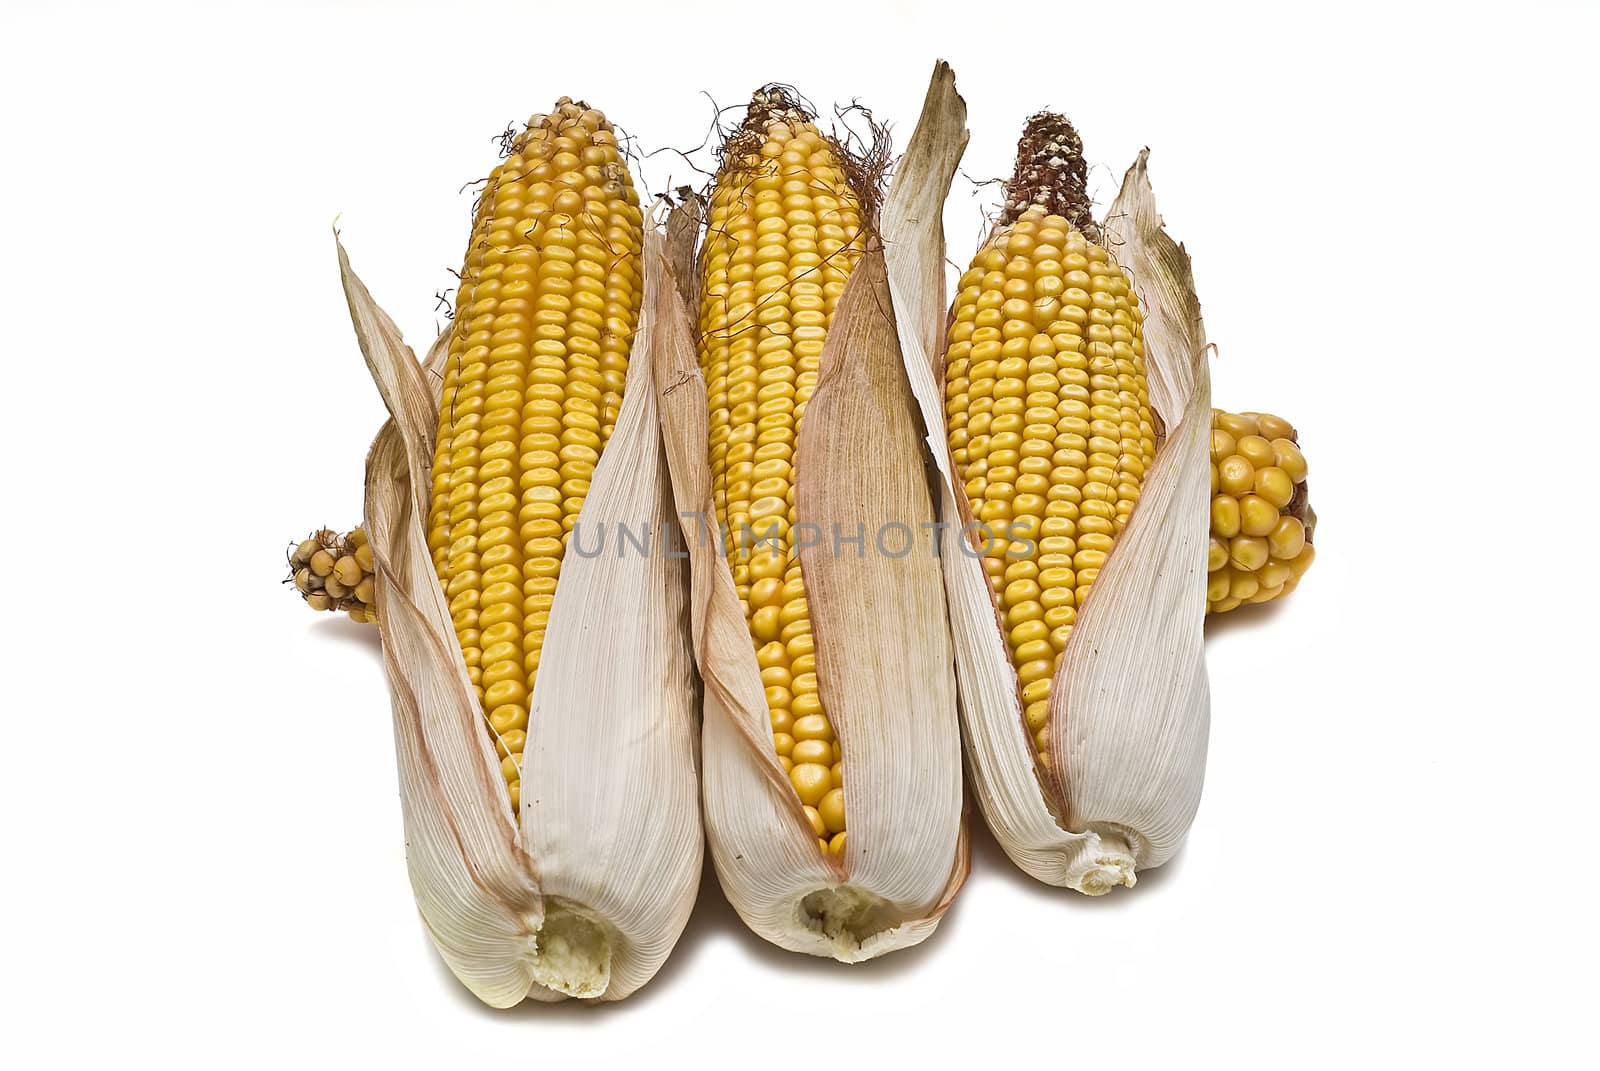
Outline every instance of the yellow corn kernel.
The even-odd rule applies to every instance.
[[[1297,517],[1280,517],[1268,537],[1272,557],[1280,561],[1291,561],[1299,555],[1305,544],[1306,532],[1304,524]]]

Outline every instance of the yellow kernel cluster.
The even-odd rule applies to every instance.
[[[368,623],[377,621],[373,584],[374,554],[361,527],[357,527],[342,536],[330,529],[318,530],[289,550],[288,559],[292,581],[306,603],[315,611],[346,611],[354,622]]]
[[[520,805],[520,769],[535,675],[566,544],[619,409],[642,290],[637,255],[643,241],[641,209],[613,129],[600,112],[563,97],[552,114],[534,116],[483,188],[461,278],[440,407],[427,538],[472,683],[493,734],[514,809]]]
[[[1281,418],[1263,413],[1231,413],[1213,409],[1211,437],[1211,535],[1208,553],[1208,613],[1224,613],[1246,603],[1264,603],[1292,591],[1315,558],[1305,521],[1307,464],[1292,426]]]
[[[1052,675],[1075,622],[1076,612],[1139,498],[1142,480],[1155,455],[1157,434],[1148,401],[1140,313],[1135,296],[1114,259],[1062,218],[1035,205],[981,248],[961,281],[954,306],[945,377],[948,439],[984,549],[984,565],[1001,614],[1020,685],[1026,722],[1042,761],[1048,761],[1048,697]]]
[[[815,387],[825,334],[844,285],[862,250],[862,208],[833,149],[803,114],[776,108],[746,121],[760,136],[746,139],[747,152],[729,152],[718,175],[709,208],[708,233],[702,253],[702,296],[699,315],[700,357],[708,392],[710,466],[716,515],[725,532],[725,552],[746,613],[764,685],[774,744],[823,849],[842,855],[846,828],[840,749],[818,693],[814,643],[800,566],[790,535],[796,522],[794,466],[798,424]]]

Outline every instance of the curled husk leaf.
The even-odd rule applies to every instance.
[[[1143,331],[1151,402],[1168,432],[1134,510],[1093,587],[1057,666],[1050,695],[1050,765],[1038,770],[1021,709],[1018,682],[997,624],[981,560],[963,544],[958,522],[946,528],[943,561],[951,614],[970,784],[991,829],[1012,861],[1040,881],[1095,895],[1135,882],[1137,871],[1163,864],[1177,851],[1195,813],[1203,780],[1210,707],[1203,648],[1206,584],[1210,394],[1204,334],[1187,254],[1162,231],[1142,154],[1129,172],[1103,226],[1105,245],[1127,273],[1145,312]],[[938,428],[942,413],[942,370],[931,366],[925,376],[908,367],[929,428]],[[944,516],[959,518],[949,452],[936,447]]]
[[[820,525],[825,544],[801,549],[810,615],[816,636],[819,688],[841,748],[850,830],[842,859],[823,852],[776,754],[754,647],[715,525],[707,447],[707,396],[688,310],[663,287],[656,295],[655,364],[673,486],[690,552],[692,642],[705,684],[703,734],[705,824],[721,887],[746,924],[765,939],[788,949],[853,963],[920,942],[932,932],[966,877],[969,863],[952,653],[939,566],[927,541],[938,512],[926,479],[926,433],[905,375],[901,339],[941,331],[942,306],[900,303],[896,275],[920,272],[943,279],[942,203],[966,140],[964,107],[947,64],[936,66],[923,114],[883,210],[882,245],[864,253],[837,304],[797,446],[796,512],[800,523]],[[895,557],[872,548],[875,534],[903,524],[917,542],[911,553]],[[829,546],[834,531],[866,534],[865,553]]]
[[[379,627],[394,719],[409,873],[421,916],[439,952],[457,978],[487,1004],[503,1008],[524,1000],[622,999],[653,977],[678,938],[696,897],[701,866],[693,667],[687,644],[687,604],[682,555],[663,552],[674,524],[656,408],[647,316],[639,324],[620,413],[578,520],[588,532],[648,529],[651,552],[567,556],[552,608],[542,665],[531,699],[520,816],[514,815],[424,535],[440,380],[448,346],[442,336],[423,368],[354,273],[340,246],[340,267],[357,337],[390,416],[368,455],[365,524],[374,552]],[[661,239],[647,233],[644,261],[659,262]],[[645,271],[646,298],[664,285],[661,274]]]

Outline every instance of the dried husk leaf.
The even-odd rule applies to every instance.
[[[1041,881],[1095,895],[1135,882],[1137,870],[1165,863],[1178,848],[1198,806],[1210,713],[1203,647],[1208,506],[1209,381],[1203,332],[1186,254],[1162,231],[1141,154],[1104,224],[1107,246],[1127,272],[1145,311],[1144,339],[1152,405],[1169,430],[1134,511],[1086,601],[1055,675],[1051,696],[1051,767],[1039,772],[1021,711],[1017,680],[999,630],[979,556],[951,525],[944,558],[971,785],[992,830],[1012,861]],[[934,375],[913,381],[931,427],[942,415],[942,392]],[[938,450],[946,517],[960,517],[948,452]]]
[[[702,850],[697,793],[693,674],[687,643],[684,563],[661,550],[672,521],[650,361],[641,356],[631,362],[622,408],[578,519],[578,531],[609,535],[601,555],[567,554],[530,708],[520,825],[514,818],[479,703],[471,688],[424,534],[439,379],[448,345],[443,337],[430,355],[431,376],[425,373],[353,271],[340,247],[341,272],[359,341],[391,415],[368,457],[366,526],[374,552],[379,625],[395,723],[409,873],[424,922],[451,971],[485,1003],[504,1008],[522,999],[623,998],[653,977],[683,929],[697,892]],[[618,553],[615,525],[647,526],[650,553]],[[648,314],[640,319],[635,354],[650,352]],[[663,278],[645,272],[645,302]],[[648,234],[645,260],[661,240]]]
[[[1058,798],[1065,800],[1067,827],[1100,839],[1099,856],[1113,855],[1123,841],[1132,864],[1096,862],[1075,887],[1092,894],[1120,882],[1132,886],[1137,869],[1161,866],[1178,850],[1198,808],[1203,783],[1210,712],[1203,639],[1209,520],[1210,385],[1205,337],[1188,254],[1163,231],[1148,178],[1146,149],[1131,167],[1103,228],[1108,248],[1125,268],[1146,312],[1144,331],[1152,406],[1170,431],[1143,487],[1139,503],[1089,595],[1058,668],[1051,700],[1051,751]]]
[[[716,529],[707,456],[707,400],[690,319],[682,303],[657,298],[656,364],[669,463],[690,552],[693,643],[705,685],[703,794],[708,835],[721,886],[747,925],[769,941],[789,949],[855,963],[920,941],[930,934],[967,875],[969,859],[960,780],[960,752],[951,651],[938,566],[928,554],[926,535],[937,516],[925,476],[925,438],[904,373],[884,253],[872,249],[854,270],[835,312],[797,448],[796,531],[815,524],[825,545],[800,549],[818,654],[818,684],[841,747],[849,833],[842,861],[823,854],[776,755],[754,648]],[[927,112],[900,174],[928,186]],[[879,532],[898,523],[916,540],[906,555],[892,558],[873,546]],[[959,142],[964,115],[946,66],[942,92],[930,92],[930,105],[956,117]],[[859,529],[866,540],[862,554],[834,552],[832,532],[853,536]],[[942,203],[960,143],[936,195]],[[941,260],[943,243],[936,232],[931,245]],[[904,544],[895,530],[891,552]]]
[[[870,250],[851,274],[821,356],[818,382],[797,441],[796,516],[821,528],[819,543],[800,549],[817,649],[819,690],[841,741],[849,829],[845,864],[851,882],[916,916],[938,904],[957,864],[962,825],[961,754],[951,647],[940,570],[929,541],[937,517],[925,472],[923,429],[905,377],[883,255]]]
[[[955,76],[949,64],[941,59],[935,66],[919,120],[880,213],[880,227],[899,336],[908,378],[931,385],[930,371],[943,368],[943,341],[948,310],[943,209],[953,176],[967,145],[966,106],[955,87]],[[926,426],[931,453],[935,460],[944,454],[942,403],[936,420]]]
[[[704,203],[694,191],[684,187],[679,190],[679,203],[668,215],[665,230],[666,259],[685,307],[692,311],[699,306],[699,275],[694,269],[699,232],[704,220]]]

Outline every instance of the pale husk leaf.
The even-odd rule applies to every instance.
[[[663,287],[653,294],[652,356],[659,393],[662,427],[673,488],[690,563],[691,642],[704,685],[702,732],[702,793],[706,832],[723,892],[755,932],[781,946],[828,955],[829,940],[800,906],[810,892],[840,883],[843,870],[820,853],[798,799],[775,755],[763,686],[739,598],[717,532],[708,461],[708,400],[688,312],[680,296]]]
[[[694,671],[688,643],[687,578],[682,552],[668,552],[676,527],[659,427],[651,352],[652,316],[641,315],[621,411],[596,471],[562,566],[532,701],[523,774],[522,843],[538,863],[549,932],[556,917],[569,911],[606,929],[612,952],[609,998],[626,997],[655,974],[683,930],[698,890],[702,861]],[[656,289],[672,292],[663,272],[646,270],[643,279],[646,303]],[[646,232],[647,254],[662,243],[656,232]]]
[[[1119,194],[1110,207],[1102,229],[1105,243],[1134,283],[1145,318],[1142,327],[1148,349],[1152,342],[1161,350],[1158,359],[1146,362],[1150,401],[1169,429],[1178,424],[1193,393],[1201,387],[1209,393],[1209,369],[1203,357],[1207,344],[1200,306],[1195,290],[1190,259],[1185,249],[1165,232],[1148,176],[1149,148],[1145,148],[1126,173]]]
[[[936,367],[942,374],[945,325],[948,313],[943,208],[953,177],[969,140],[965,102],[956,90],[953,69],[942,59],[936,62],[919,120],[880,213],[880,229],[902,351],[909,377],[930,383]],[[934,457],[944,454],[942,405],[934,422],[925,424]]]
[[[359,341],[391,416],[368,458],[366,525],[374,550],[379,623],[394,715],[411,881],[424,922],[451,971],[482,1000],[494,1006],[575,996],[620,999],[650,978],[683,928],[697,888],[700,847],[694,780],[692,692],[681,626],[681,576],[657,554],[648,592],[625,588],[649,562],[590,563],[565,568],[548,634],[571,627],[591,632],[580,653],[548,651],[534,694],[524,786],[524,820],[519,831],[423,535],[440,367],[430,381],[353,271],[340,247],[341,272]],[[622,413],[579,520],[645,512],[659,525],[667,510],[648,361],[642,375],[630,373]],[[550,756],[566,746],[587,756],[582,791],[610,793],[611,809],[575,796],[574,778],[554,772]],[[575,612],[560,595],[577,575],[576,588],[604,592]],[[605,677],[611,688],[584,694],[571,682]],[[639,806],[642,779],[652,786],[654,811]],[[627,627],[596,628],[594,615]],[[601,873],[610,879],[606,895],[596,893]],[[443,338],[429,358],[443,362]],[[632,573],[603,575],[613,563]],[[608,465],[613,450],[627,459]]]
[[[962,822],[961,752],[951,649],[940,571],[929,539],[936,517],[925,471],[924,431],[905,377],[883,255],[874,249],[858,263],[841,297],[820,360],[818,383],[798,438],[796,504],[798,520],[818,526],[820,539],[800,551],[817,651],[819,691],[840,740],[849,826],[845,861],[850,883],[887,901],[902,917],[921,917],[939,903],[954,871],[965,869],[958,852]],[[834,536],[864,539],[854,548]]]
[[[1096,834],[1107,845],[1124,839],[1134,868],[1124,875],[1103,867],[1085,876],[1081,891],[1096,892],[1095,881],[1132,883],[1135,870],[1162,865],[1178,850],[1197,809],[1203,784],[1210,711],[1203,639],[1209,534],[1210,385],[1204,330],[1188,256],[1163,230],[1146,170],[1146,149],[1127,173],[1104,226],[1107,244],[1129,275],[1145,311],[1144,334],[1151,401],[1170,432],[1143,486],[1140,501],[1089,595],[1058,668],[1051,699],[1050,749],[1059,797],[1065,801],[1067,828]]]
[[[941,218],[944,185],[907,181],[902,167],[900,189],[906,192],[903,200],[891,193],[883,217],[891,287],[899,317],[899,334],[907,376],[921,411],[937,473],[935,484],[941,517],[940,552],[952,635],[970,787],[995,834],[1012,858],[1034,875],[1054,882],[1062,839],[1082,840],[1064,833],[1047,808],[1034,769],[1030,745],[1023,732],[1016,678],[998,626],[980,556],[963,534],[952,463],[944,433],[944,342],[948,305],[942,246],[900,237],[921,234],[924,221]],[[964,108],[932,111],[943,120],[930,126],[929,146],[938,162],[926,165],[953,172],[966,140]],[[930,95],[937,89],[958,101],[947,67],[937,70]]]
[[[666,222],[665,246],[666,260],[682,301],[692,317],[699,304],[699,275],[694,269],[699,234],[704,218],[704,202],[693,191],[683,188],[680,192],[680,202],[669,214]]]
[[[887,559],[871,548],[862,560],[802,552],[819,654],[819,683],[843,753],[849,833],[843,864],[823,855],[777,758],[752,642],[715,527],[707,453],[707,399],[689,316],[677,302],[670,311],[661,304],[655,357],[670,468],[690,550],[693,642],[705,684],[703,793],[708,837],[722,887],[747,925],[781,947],[851,962],[916,943],[930,933],[967,874],[968,850],[961,805],[959,744],[948,639],[937,572],[932,562]],[[799,448],[797,514],[800,524],[865,528],[870,541],[881,523],[935,517],[924,481],[923,434],[907,397],[882,259],[873,253],[855,270],[835,313]],[[914,137],[910,174],[916,180],[932,155]],[[936,199],[941,203],[955,164],[951,159]],[[951,85],[939,106],[960,105]]]

